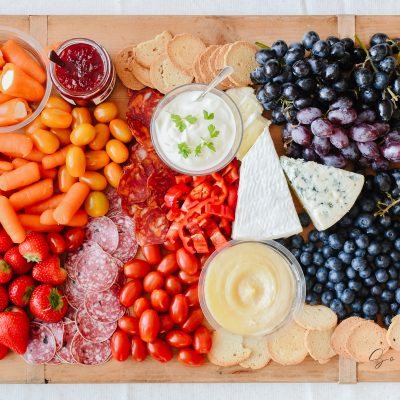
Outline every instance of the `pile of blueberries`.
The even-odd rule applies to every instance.
[[[362,193],[353,207],[337,224],[325,231],[310,230],[307,242],[298,234],[282,241],[300,263],[306,279],[306,302],[310,304],[323,304],[330,307],[341,320],[353,315],[376,320],[380,314],[385,326],[390,325],[392,317],[400,313],[400,174],[400,169],[394,169],[387,173],[380,173],[375,176],[367,176]],[[299,216],[303,227],[311,224],[308,216],[304,213]]]

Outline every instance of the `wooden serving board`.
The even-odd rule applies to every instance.
[[[31,34],[44,46],[73,37],[87,37],[99,42],[114,56],[124,46],[149,39],[164,30],[168,30],[175,34],[186,32],[198,34],[208,43],[217,44],[239,40],[258,41],[269,44],[278,39],[283,39],[289,42],[299,41],[305,31],[316,30],[322,38],[331,35],[354,37],[355,32],[366,42],[371,34],[377,32],[384,32],[394,37],[399,36],[400,17],[344,16],[240,16],[231,17],[211,16],[0,16],[0,24],[14,27]],[[101,366],[89,367],[75,365],[39,366],[27,365],[22,358],[12,353],[0,362],[0,383],[105,383],[144,382],[330,382],[353,383],[360,381],[400,381],[400,353],[393,353],[380,365],[370,362],[358,366],[349,360],[335,358],[323,366],[308,357],[301,365],[284,367],[271,362],[266,368],[256,371],[245,370],[239,367],[221,368],[208,363],[200,368],[189,368],[178,363],[176,359],[166,364],[162,364],[149,359],[141,363],[130,361],[122,363],[111,361]],[[126,108],[127,92],[118,82],[111,98],[119,105],[122,117]],[[279,128],[273,127],[272,131],[278,151],[282,152]]]

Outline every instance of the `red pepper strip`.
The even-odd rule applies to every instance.
[[[168,211],[166,216],[169,221],[175,221],[179,222],[180,221],[184,218],[184,214],[186,214],[181,210],[177,208],[173,207]]]
[[[176,175],[175,178],[175,180],[177,184],[184,183],[184,184],[192,182],[193,178],[192,176],[186,175]]]
[[[231,184],[235,182],[239,179],[238,167],[237,163],[233,162],[231,162],[222,172],[221,174],[224,178],[226,182]]]
[[[217,200],[212,203],[217,204],[223,204],[228,194],[228,190],[225,182],[223,178],[217,173],[213,173],[212,176],[215,180],[217,182],[213,185],[221,189],[220,194],[216,194],[216,193],[212,191],[212,196],[216,196]]]
[[[228,206],[220,204],[207,204],[205,208],[205,212],[209,214],[215,215],[222,218],[232,221],[235,219],[235,214],[233,210],[233,209]]]
[[[205,176],[194,176],[193,179],[193,187],[195,187],[199,185],[207,180],[207,177]]]
[[[228,206],[235,210],[236,208],[238,198],[237,191],[238,190],[236,186],[230,185],[228,187],[228,191],[227,202]]]
[[[178,200],[182,199],[184,195],[185,195],[190,192],[191,189],[186,185],[184,183],[180,183],[178,184],[173,186],[169,188],[164,197],[165,204],[168,208],[177,207],[178,207]]]
[[[219,228],[213,219],[211,219],[211,218],[207,220],[208,222],[205,227],[205,230],[211,241],[215,247],[217,249],[221,247],[226,243],[227,243],[227,239],[224,236],[220,231]]]
[[[199,201],[198,200],[194,200],[192,199],[188,196],[183,203],[181,207],[181,210],[185,212],[190,211],[188,210],[198,205],[199,203]]]
[[[189,195],[192,199],[201,200],[203,200],[209,197],[211,193],[211,188],[212,190],[211,184],[206,181],[193,188]]]
[[[180,223],[176,221],[174,221],[170,226],[168,231],[166,235],[166,242],[167,240],[173,243],[176,241],[179,235]]]
[[[222,229],[225,235],[229,237],[231,236],[232,230],[232,225],[230,221],[224,218],[222,218],[219,224],[220,229]]]
[[[208,253],[209,251],[207,241],[203,232],[199,226],[195,221],[192,221],[187,224],[186,228],[190,232],[193,243],[193,245],[197,253]]]

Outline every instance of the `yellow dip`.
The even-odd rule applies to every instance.
[[[244,242],[224,249],[212,259],[208,267],[204,281],[204,300],[211,315],[218,324],[228,331],[241,335],[262,335],[273,331],[279,324],[283,322],[290,312],[296,295],[296,283],[294,275],[287,260],[274,249],[264,244],[255,242]]]

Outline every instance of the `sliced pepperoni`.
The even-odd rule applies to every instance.
[[[116,189],[110,186],[108,186],[104,192],[107,197],[109,201],[109,210],[107,215],[116,213],[121,212],[122,212],[121,203],[121,199]]]
[[[105,251],[111,254],[117,249],[119,241],[119,236],[117,227],[113,221],[110,218],[103,216],[104,217],[94,218],[90,220],[86,227],[86,238],[99,244],[103,249]]]
[[[154,193],[154,197],[156,201],[158,206],[162,206],[164,202],[164,197],[169,188],[175,185],[175,173],[171,169],[165,166],[157,169],[149,176],[147,183],[148,188]]]
[[[90,317],[97,321],[102,322],[115,322],[124,315],[126,311],[125,307],[120,304],[119,299],[119,292],[120,286],[114,285],[109,289],[102,292],[96,292],[88,293],[85,298],[85,307],[87,312]]]
[[[128,106],[126,114],[127,120],[133,119],[142,122],[145,126],[150,127],[150,124],[152,116],[156,107],[163,96],[162,94],[155,90],[150,88],[145,88],[140,90],[133,92],[129,99]]]
[[[85,295],[85,291],[82,287],[77,281],[70,278],[68,278],[65,283],[64,286],[64,294],[68,301],[69,305],[75,309],[79,309],[80,307],[83,303]]]
[[[30,338],[26,352],[23,357],[28,363],[33,364],[44,364],[50,361],[54,356],[56,352],[56,342],[53,334],[49,328],[42,324],[37,322],[30,322]]]
[[[148,176],[144,168],[141,164],[137,163],[135,164],[131,164],[125,167],[118,187],[118,193],[123,201],[125,201],[130,205],[146,201],[146,199],[150,196],[150,192],[147,186],[147,182]]]
[[[105,341],[100,343],[94,343],[90,341],[85,340],[78,332],[74,337],[74,338],[71,344],[71,352],[72,356],[77,363],[85,365],[98,365],[104,363],[109,360],[111,355],[110,340]]]
[[[150,128],[142,123],[140,120],[134,119],[127,117],[127,123],[130,129],[133,136],[136,140],[139,143],[143,146],[148,149],[151,149],[153,146],[151,139],[150,130]]]
[[[134,231],[134,224],[131,218],[127,216],[120,216],[112,219],[117,226],[119,234],[119,245],[116,251],[111,255],[124,263],[134,258],[137,252],[138,248],[138,243]]]
[[[140,246],[155,244],[161,244],[165,242],[170,223],[167,218],[165,212],[159,207],[149,207],[137,213],[135,217],[135,232],[137,240]]]
[[[64,331],[63,344],[60,350],[57,351],[57,356],[63,361],[67,363],[75,363],[75,361],[72,356],[71,351],[71,344],[74,337],[78,330],[77,329],[75,321],[67,321],[69,322],[64,321]]]

